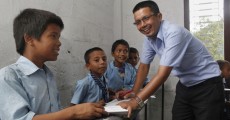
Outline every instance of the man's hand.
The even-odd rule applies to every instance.
[[[138,104],[136,100],[134,99],[129,100],[131,101],[127,101],[121,102],[117,105],[119,105],[123,108],[128,110],[128,116],[126,117],[130,118],[133,110],[136,110],[138,108]]]

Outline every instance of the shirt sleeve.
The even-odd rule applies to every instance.
[[[0,115],[2,120],[14,120],[18,119],[23,120],[32,120],[32,119],[35,114],[35,113],[30,110],[31,108],[30,104],[29,103],[29,99],[20,79],[17,75],[14,70],[7,67],[7,68],[2,69],[0,72],[0,107]]]
[[[165,44],[165,48],[162,54],[160,62],[160,65],[175,67],[181,66],[180,65],[188,47],[190,41],[188,40],[190,39],[185,39],[186,34],[184,30],[181,28],[171,28],[174,30],[172,30],[166,34],[164,42]]]
[[[88,90],[88,85],[83,83],[86,83],[84,81],[86,80],[79,80],[81,81],[77,81],[76,87],[74,91],[74,94],[72,98],[71,103],[76,104],[82,103],[83,102]]]
[[[156,53],[155,51],[151,46],[151,41],[148,40],[148,38],[145,38],[144,41],[142,48],[142,53],[140,58],[140,62],[146,64],[150,64],[153,60]]]

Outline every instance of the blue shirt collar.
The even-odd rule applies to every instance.
[[[92,77],[91,73],[88,73],[88,76],[90,76],[89,79],[94,81],[93,77]],[[103,80],[104,74],[98,79]]]
[[[161,24],[157,34],[157,38],[155,39],[159,39],[163,41],[163,35],[162,28],[164,21],[163,19],[161,22]],[[155,40],[149,37],[146,38],[149,40]]]
[[[17,63],[20,67],[18,68],[26,75],[30,75],[34,73],[40,69],[39,67],[38,67],[31,61],[25,57],[23,56],[19,56],[21,57],[17,60],[16,65]],[[52,75],[51,72],[45,64],[44,67],[44,71],[47,72],[47,73]]]

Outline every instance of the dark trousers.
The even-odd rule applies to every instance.
[[[224,116],[224,120],[230,120],[230,106],[229,105],[225,105]]]
[[[224,94],[222,78],[220,77],[215,77],[207,80],[199,84],[189,87],[184,86],[182,83],[178,82],[176,88],[176,95],[174,103],[172,112],[173,116],[173,120],[223,120],[224,108]]]

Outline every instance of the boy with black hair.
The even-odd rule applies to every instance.
[[[103,104],[105,102],[109,102],[109,95],[105,77],[104,78],[104,74],[107,68],[107,58],[104,52],[101,48],[97,47],[93,47],[95,48],[88,49],[85,53],[84,57],[85,61],[85,65],[86,67],[90,72],[84,79],[80,80],[77,81],[76,87],[71,102],[73,104],[77,104],[91,102],[98,102],[101,100],[103,100]]]
[[[228,61],[224,60],[217,60],[217,62],[221,71],[221,75],[223,78],[224,88],[225,88],[229,89],[230,87],[230,80],[229,82],[230,74],[230,63]],[[230,91],[225,91],[225,114],[224,113],[225,120],[230,120]]]
[[[221,71],[221,76],[225,79],[229,79],[230,77],[230,63],[228,61],[224,60],[217,60],[217,62]]]
[[[129,58],[127,59],[127,63],[129,63],[133,66],[136,71],[137,71],[136,65],[138,64],[139,60],[139,53],[137,49],[133,47],[130,47],[129,54]],[[143,85],[144,86],[146,86],[147,85],[149,81],[148,77],[147,77]]]
[[[130,63],[137,71],[136,65],[138,64],[139,60],[139,53],[137,49],[133,47],[130,47],[129,52],[129,58],[128,56],[127,62]]]
[[[61,43],[59,39],[61,35],[61,32],[64,27],[64,25],[60,17],[48,11],[36,9],[30,9],[30,8],[22,11],[14,20],[13,29],[17,52],[21,55],[17,62],[1,69],[0,72],[0,116],[2,120],[14,120],[18,119],[23,120],[59,120],[82,119],[93,119],[97,117],[100,117],[104,114],[106,114],[101,104],[93,103],[89,103],[77,105],[61,110],[60,105],[59,96],[54,78],[52,73],[49,69],[44,63],[47,61],[53,61],[57,60],[58,53],[60,49]]]
[[[124,99],[123,98],[123,97],[126,93],[131,92],[131,90],[134,84],[136,75],[136,70],[132,67],[133,66],[125,61],[128,59],[129,49],[129,45],[127,41],[122,39],[118,40],[116,40],[113,44],[111,49],[111,53],[114,58],[114,60],[109,63],[107,68],[106,75],[106,76],[108,80],[108,88],[112,91],[116,93],[116,98]],[[110,93],[112,93],[111,91]]]

